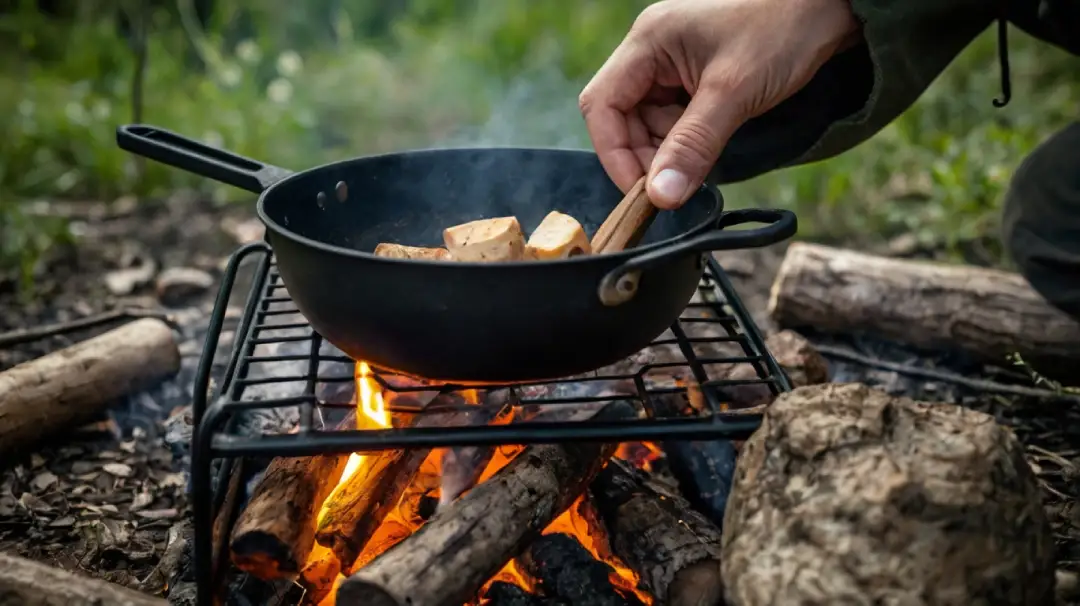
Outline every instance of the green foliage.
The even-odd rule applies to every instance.
[[[37,13],[29,0],[19,0],[20,9],[0,16],[0,44],[20,51],[0,56],[0,265],[28,266],[64,229],[19,215],[20,199],[111,199],[130,194],[154,200],[180,188],[194,188],[221,201],[250,199],[250,195],[150,162],[140,162],[115,147],[114,127],[133,120],[132,96],[136,57],[117,27],[118,6],[127,7],[129,19],[145,9],[150,24],[142,119],[283,167],[303,168],[336,158],[388,150],[466,142],[545,145],[589,145],[575,104],[578,91],[614,48],[646,1],[414,0],[392,3],[313,0],[307,3],[218,1],[213,20],[204,30],[195,22],[193,0],[152,3],[72,0],[63,19],[49,19]],[[784,205],[800,212],[803,236],[850,240],[854,234],[878,239],[912,231],[924,242],[955,247],[995,232],[1002,189],[1025,151],[1075,115],[1079,95],[1077,61],[1014,31],[1011,43],[1015,97],[1008,109],[996,110],[990,102],[1000,91],[992,31],[972,45],[905,116],[856,150],[824,162],[782,171],[725,190],[733,205]]]

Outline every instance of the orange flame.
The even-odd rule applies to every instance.
[[[605,534],[592,520],[598,519],[590,510],[589,501],[580,497],[545,529],[543,534],[564,533],[572,536],[597,559],[606,563],[614,569],[609,579],[614,586],[625,592],[634,594],[647,606],[655,602],[652,596],[638,589],[639,576],[612,553]],[[316,543],[308,559],[309,575],[321,575],[324,581],[330,576],[336,576],[327,595],[315,606],[334,606],[337,589],[347,574],[352,573],[419,528],[424,520],[412,519],[400,508],[389,514],[350,571],[338,571],[336,559],[328,556],[329,550]],[[358,430],[392,427],[391,414],[385,404],[384,395],[368,364],[360,361],[355,367],[356,399],[356,422]],[[424,462],[410,491],[415,495],[424,493],[437,498],[442,450],[435,449]],[[484,595],[492,583],[499,581],[516,585],[531,593],[536,592],[536,581],[518,565],[517,560],[511,560],[484,585],[479,595]],[[617,456],[646,467],[661,454],[659,448],[652,443],[636,443],[621,446]],[[525,447],[518,445],[506,445],[496,448],[491,461],[479,478],[478,483],[486,481],[516,457]],[[354,452],[349,458],[340,479],[326,502],[365,464],[366,456]],[[476,389],[466,389],[461,393],[467,403],[477,405],[481,399]],[[513,417],[512,412],[495,418],[494,424],[509,423]],[[320,522],[326,512],[325,504],[318,515]]]

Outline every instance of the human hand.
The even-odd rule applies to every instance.
[[[664,0],[645,8],[621,43],[581,93],[579,103],[591,139],[606,172],[624,193],[646,173],[648,194],[655,205],[665,209],[678,208],[701,185],[731,136],[744,122],[771,109],[803,87],[829,58],[858,37],[859,25],[846,0]]]

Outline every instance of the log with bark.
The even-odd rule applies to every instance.
[[[63,349],[16,366],[0,374],[0,461],[11,461],[10,455],[22,454],[42,440],[68,428],[89,422],[108,405],[116,399],[151,385],[177,372],[180,365],[180,356],[171,328],[159,319],[143,318]]]
[[[645,474],[621,461],[615,459],[599,474],[590,487],[592,500],[607,531],[613,552],[641,577],[640,586],[668,606],[688,606],[719,604],[723,589],[720,566],[721,530],[693,508],[688,501],[648,478]]]
[[[702,441],[669,441],[660,444],[673,475],[677,480],[681,491],[695,509],[703,513],[716,524],[721,525],[734,472],[736,459],[741,443],[720,440]],[[788,375],[794,387],[828,381],[828,369],[824,359],[805,338],[789,329],[769,336],[764,344]],[[724,392],[730,399],[727,403],[732,412],[760,414],[775,397],[765,384],[754,383],[727,387]],[[678,407],[683,405],[676,396],[654,398],[654,405],[660,414],[668,416],[678,414]],[[747,379],[757,378],[751,365],[741,364],[731,368],[727,374],[718,378]]]
[[[535,538],[581,494],[616,448],[617,444],[571,443],[567,444],[538,444],[527,447],[507,465],[430,519],[421,529],[380,556],[343,582],[336,596],[338,606],[361,604],[365,606],[456,606],[473,597],[478,589]],[[625,419],[635,414],[635,406],[624,401],[617,401],[604,407],[594,418],[605,420]]]
[[[806,326],[827,332],[846,333],[863,331],[916,346],[931,348],[960,348],[979,358],[1000,362],[1014,352],[1026,358],[1053,365],[1071,364],[1073,369],[1080,358],[1080,324],[1048,303],[1018,274],[992,269],[887,258],[812,244],[794,243],[788,249],[771,291],[769,311],[778,324],[795,328]]]
[[[724,522],[722,562],[726,601],[732,606],[776,604],[862,604],[881,603],[1040,605],[1054,603],[1054,541],[1040,498],[1040,488],[1013,433],[986,414],[957,406],[898,398],[858,383],[803,387],[778,398],[766,412],[762,428],[748,440],[740,456]]]
[[[8,554],[0,553],[0,606],[101,606],[107,604],[111,606],[168,606],[166,600],[135,591],[109,582],[84,576]]]
[[[337,485],[348,460],[348,455],[321,455],[304,457],[278,457],[272,460],[254,493],[235,524],[230,543],[232,560],[238,568],[263,580],[271,580],[295,577],[304,565],[315,542],[315,521],[323,503]]]

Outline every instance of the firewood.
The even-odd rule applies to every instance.
[[[315,532],[316,541],[321,545],[330,548],[339,560],[342,570],[350,569],[384,519],[397,505],[431,451],[428,447],[379,451],[366,454],[364,464],[326,501],[323,514]],[[416,427],[432,427],[461,425],[468,421],[468,411],[449,411],[445,412],[431,412],[418,416],[407,423]],[[453,394],[444,394],[440,398],[453,397]]]
[[[591,244],[588,236],[579,222],[571,216],[553,210],[543,220],[530,236],[526,244],[525,255],[529,259],[540,260],[564,259],[573,256],[591,253]]]
[[[507,465],[430,519],[421,529],[380,556],[344,581],[336,596],[338,606],[458,606],[473,597],[480,587],[533,540],[581,494],[615,450],[617,444],[569,443],[529,445]],[[604,420],[618,420],[633,415],[634,407],[622,400],[605,406],[595,417]]]
[[[1018,274],[992,269],[887,258],[806,243],[794,243],[788,249],[772,289],[768,310],[778,324],[795,328],[808,326],[824,331],[841,333],[863,331],[911,345],[932,348],[944,347],[964,349],[978,358],[1000,362],[1014,352],[1026,358],[1059,364],[1080,361],[1080,324],[1048,303]]]
[[[721,525],[729,493],[741,441],[667,441],[660,442],[673,476],[677,479],[680,490],[695,509],[703,513],[714,523]],[[792,331],[786,330],[769,336],[764,344],[784,370],[795,387],[826,382],[828,378],[827,362],[806,339]],[[762,414],[775,397],[767,386],[757,383],[725,387],[724,391],[730,399],[727,403],[731,412]],[[675,397],[654,397],[654,404],[661,415],[670,416],[677,414],[680,403]],[[732,379],[753,379],[758,376],[749,364],[739,364],[719,378]]]
[[[632,595],[629,599],[613,586],[610,579],[616,571],[609,565],[596,559],[575,537],[562,533],[550,533],[538,538],[531,543],[517,560],[522,569],[538,582],[538,588],[544,597],[556,603],[593,604],[601,606],[640,606],[640,602]]]
[[[603,254],[619,252],[637,245],[656,217],[657,209],[648,197],[644,175],[628,191],[597,230],[591,241],[592,252],[596,254]]]
[[[0,606],[100,606],[106,604],[113,606],[167,606],[168,601],[101,580],[92,578],[8,554],[0,553]]]
[[[593,502],[607,531],[612,549],[618,557],[641,576],[641,586],[661,602],[670,606],[694,606],[720,603],[723,587],[720,571],[721,533],[719,527],[694,510],[684,498],[649,480],[645,474],[616,459],[611,461],[592,483],[590,490]]]
[[[248,503],[238,517],[230,538],[230,550],[233,562],[238,568],[263,580],[272,580],[295,577],[304,565],[314,545],[314,526],[321,507],[340,479],[348,460],[348,455],[323,455],[307,457],[277,457],[271,461]],[[351,410],[337,425],[338,429],[353,429],[356,425],[355,411]]]
[[[450,260],[450,254],[448,250],[444,248],[430,248],[418,247],[389,243],[379,243],[374,250],[374,254],[379,257],[424,260]]]
[[[1015,435],[986,414],[950,404],[920,402],[892,396],[858,383],[802,387],[780,397],[766,410],[763,426],[748,440],[741,454],[723,525],[722,567],[727,603],[733,606],[776,604],[860,604],[883,603],[1039,605],[1054,603],[1054,540],[1040,497],[1040,488]]]
[[[116,399],[149,386],[179,370],[180,356],[170,326],[159,320],[144,317],[90,339],[16,366],[0,374],[0,461],[10,461],[12,456],[23,454],[43,439],[90,421]]]
[[[270,464],[250,501],[244,509],[234,527],[230,544],[232,560],[238,568],[263,580],[291,578],[300,572],[314,544],[315,536],[315,520],[323,502],[335,487],[342,474],[348,459],[348,455],[322,455],[309,457],[277,457]]]
[[[522,260],[525,249],[525,240],[520,224],[514,216],[477,220],[445,229],[443,233],[445,246],[449,251],[453,260],[465,262],[493,262]]]

